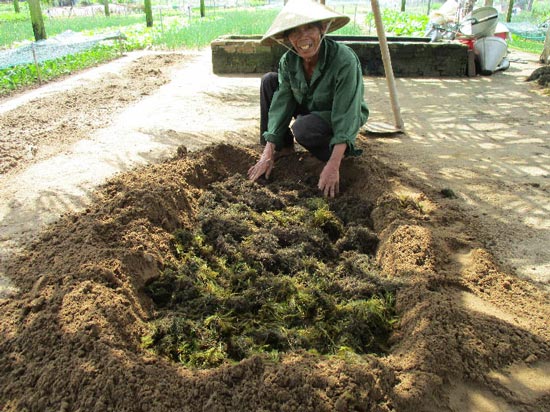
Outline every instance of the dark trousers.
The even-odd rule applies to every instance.
[[[329,144],[333,134],[331,127],[325,120],[318,116],[310,113],[302,107],[298,107],[293,115],[295,121],[284,138],[283,147],[292,147],[294,139],[313,155],[321,161],[325,161],[329,160],[331,153]],[[278,73],[271,72],[264,75],[261,80],[260,101],[261,118],[260,119],[260,143],[264,146],[266,143],[263,134],[267,129],[268,123],[268,114],[274,94],[278,87]]]

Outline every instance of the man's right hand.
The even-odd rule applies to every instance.
[[[258,162],[248,170],[248,178],[253,181],[255,181],[263,175],[268,179],[274,166],[274,161],[275,145],[268,141]]]

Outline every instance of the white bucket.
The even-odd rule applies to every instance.
[[[498,11],[493,7],[482,7],[472,11],[472,12],[465,17],[461,24],[461,32],[466,35],[470,35],[478,38],[493,35],[498,22]]]
[[[488,75],[494,73],[498,68],[501,62],[507,54],[507,43],[502,38],[494,36],[480,38],[474,42],[474,50],[479,60],[481,74]]]
[[[495,36],[503,38],[505,40],[509,40],[510,38],[510,34],[509,30],[506,25],[500,22],[498,22],[495,29],[494,34]]]

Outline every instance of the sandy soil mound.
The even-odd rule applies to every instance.
[[[528,283],[503,273],[454,209],[453,200],[400,179],[368,154],[360,159],[348,159],[342,178],[344,194],[338,201],[353,207],[359,197],[372,206],[371,221],[381,243],[373,256],[382,274],[396,284],[396,307],[400,320],[391,337],[391,346],[387,355],[323,355],[291,350],[282,354],[278,362],[262,354],[207,370],[193,370],[151,353],[142,347],[142,338],[147,332],[147,323],[155,314],[155,306],[143,288],[175,259],[172,240],[175,229],[196,226],[201,196],[215,184],[243,174],[258,153],[222,144],[187,156],[181,149],[180,156],[158,165],[143,167],[112,179],[97,192],[95,203],[82,213],[69,214],[46,229],[25,253],[8,264],[8,272],[23,292],[1,303],[0,380],[2,410],[227,411],[247,410],[334,411],[447,410],[470,393],[465,387],[473,385],[496,405],[504,405],[511,410],[541,411],[550,405],[547,388],[524,388],[510,383],[526,369],[542,377],[549,369],[548,297]],[[303,196],[311,189],[322,165],[301,152],[292,157],[280,159],[274,174],[277,183],[265,182],[264,188],[276,197],[275,189],[282,182],[295,187],[297,172],[301,170]],[[395,185],[409,192],[397,196]],[[513,362],[517,375],[507,369]]]

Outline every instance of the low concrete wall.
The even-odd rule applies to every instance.
[[[457,42],[441,43],[442,42],[431,43],[425,38],[388,37],[388,46],[390,53],[395,77],[459,77],[468,75],[468,46]],[[283,46],[266,47],[259,44],[261,36],[222,36],[211,43],[213,72],[217,74],[233,74],[264,73],[270,71],[276,71],[280,58],[286,50]],[[376,37],[368,36],[339,36],[333,35],[329,37],[347,45],[353,49],[360,59],[364,75],[384,75],[384,71],[379,42]]]

